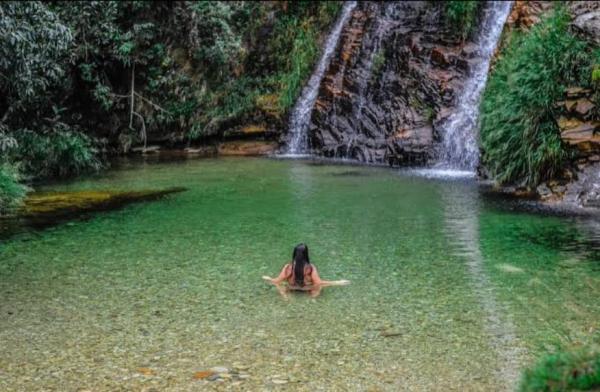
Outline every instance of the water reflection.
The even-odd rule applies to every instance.
[[[509,314],[501,303],[496,298],[494,287],[485,270],[484,259],[480,246],[479,227],[480,202],[478,189],[475,184],[453,182],[448,182],[443,189],[442,198],[444,205],[445,233],[453,245],[452,251],[458,256],[465,260],[472,288],[486,316],[484,323],[488,335],[491,349],[495,351],[498,357],[498,364],[496,378],[504,383],[506,390],[514,390],[519,376],[519,357],[524,352],[515,331],[515,327]]]

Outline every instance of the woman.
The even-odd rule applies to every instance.
[[[288,284],[287,289],[294,290],[309,291],[312,296],[318,296],[322,287],[329,286],[333,286],[346,285],[350,283],[348,280],[328,281],[321,279],[315,266],[311,264],[309,258],[308,247],[304,244],[299,244],[294,249],[291,263],[285,264],[277,278],[272,278],[267,276],[263,276],[264,279],[278,286],[283,296],[285,292],[279,285],[286,280]]]

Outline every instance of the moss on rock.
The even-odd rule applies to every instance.
[[[126,191],[85,191],[36,193],[32,194],[25,199],[23,207],[18,212],[20,216],[31,217],[50,215],[62,215],[90,211],[111,209],[120,207],[133,202],[153,200],[169,194],[180,192],[186,189],[177,187],[160,190]]]

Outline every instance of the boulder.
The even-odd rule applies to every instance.
[[[431,50],[430,60],[431,58],[432,63],[445,67],[447,67],[451,65],[450,53],[448,53],[448,51],[443,48],[439,47],[436,47]]]
[[[247,138],[251,137],[255,138],[258,137],[263,137],[269,132],[265,124],[249,124],[244,126],[235,128],[229,129],[224,132],[224,138]]]
[[[567,97],[572,98],[578,98],[586,96],[590,94],[591,90],[580,87],[571,87],[566,90],[566,93]]]
[[[558,123],[559,129],[560,127],[561,132],[563,132],[567,130],[576,128],[582,125],[583,123],[584,122],[576,118],[572,118],[570,117],[568,118],[563,116],[559,118]]]
[[[586,98],[582,98],[582,99],[577,100],[574,109],[576,113],[582,116],[587,116],[590,112],[595,106],[590,100]]]
[[[582,122],[577,126],[565,129],[561,129],[561,139],[568,144],[576,147],[581,153],[588,154],[596,151],[600,151],[600,134],[596,132],[600,129],[600,122],[592,121],[587,122]]]
[[[161,147],[156,145],[151,145],[153,146],[145,146],[147,147],[141,146],[132,148],[131,151],[135,153],[148,154],[156,153],[160,151]]]
[[[540,21],[543,14],[554,5],[552,1],[538,1],[534,0],[532,1],[516,0],[507,21],[508,26],[527,29]]]
[[[278,142],[260,141],[232,141],[230,142],[225,142],[218,145],[218,154],[226,156],[251,156],[268,155],[274,153],[278,147]]]
[[[600,44],[600,10],[590,10],[579,15],[573,20],[572,25],[574,28],[588,39],[595,43],[596,45]]]

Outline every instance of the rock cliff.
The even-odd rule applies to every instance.
[[[470,62],[476,61],[476,49],[470,40],[464,41],[443,22],[442,5],[430,2],[400,2],[388,3],[360,2],[343,32],[335,55],[324,77],[312,115],[309,136],[313,153],[331,157],[343,157],[369,163],[387,163],[391,165],[424,165],[436,158],[436,143],[439,139],[438,126],[456,105],[455,99],[468,72]]]

